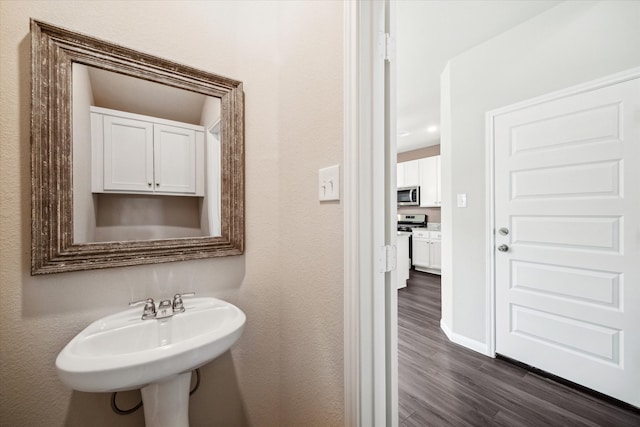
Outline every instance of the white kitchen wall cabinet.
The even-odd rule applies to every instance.
[[[419,159],[420,165],[419,169],[420,179],[419,179],[421,188],[420,203],[420,207],[441,207],[441,181],[440,176],[441,172],[440,167],[441,163],[441,159],[440,155]]]
[[[441,231],[434,231],[414,229],[412,237],[413,248],[412,255],[412,261],[416,270],[437,274],[441,274]]]
[[[204,127],[97,107],[91,107],[92,147],[92,191],[96,193],[109,193],[132,194],[150,193],[160,195],[177,195],[204,196],[204,158]]]
[[[417,186],[420,185],[420,169],[419,160],[414,160],[410,161],[404,162],[397,164],[397,187]]]

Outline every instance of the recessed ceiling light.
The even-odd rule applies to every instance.
[[[432,125],[427,128],[427,132],[432,133],[437,132],[438,130],[438,126]]]
[[[411,134],[412,133],[404,130],[398,130],[398,137],[403,137],[407,136]]]

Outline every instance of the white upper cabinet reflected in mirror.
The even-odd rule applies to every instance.
[[[73,243],[109,242],[221,236],[220,170],[220,127],[221,101],[217,98],[73,62]]]

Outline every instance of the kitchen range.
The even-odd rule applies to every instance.
[[[413,266],[416,270],[441,275],[441,238],[440,223],[435,223],[429,224],[427,215],[423,214],[399,214],[397,227],[398,233],[398,246],[403,245],[405,240],[400,237],[407,234],[408,238],[408,256],[409,267]],[[399,246],[398,253],[399,258],[404,251]],[[399,287],[403,286],[402,282],[399,276]],[[400,265],[400,259],[397,264]]]

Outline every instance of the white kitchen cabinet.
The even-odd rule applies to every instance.
[[[196,193],[196,134],[195,130],[158,124],[154,124],[154,168],[155,190],[160,192],[171,193]]]
[[[403,162],[397,164],[397,187],[401,187],[416,186],[420,185],[420,169],[419,160],[413,160],[411,161]]]
[[[423,158],[419,160],[420,164],[419,170],[420,176],[420,184],[421,188],[420,203],[420,207],[441,207],[441,178],[440,180],[441,170],[440,166],[441,162],[441,158],[440,155]]]
[[[153,123],[112,116],[100,116],[103,124],[103,158],[104,172],[103,191],[123,191],[146,192],[153,191]]]
[[[396,254],[397,262],[397,288],[399,289],[407,286],[407,281],[409,278],[410,265],[409,250],[409,238],[412,233],[399,231],[397,237],[397,250]]]
[[[434,231],[413,229],[412,244],[413,249],[412,256],[412,261],[416,270],[437,274],[441,274],[441,231]]]
[[[430,258],[429,256],[430,264],[430,268],[435,269],[439,271],[441,270],[441,256],[442,252],[441,237],[441,232],[430,231]]]
[[[204,127],[91,106],[92,143],[92,191],[98,193],[151,193],[161,195],[181,195],[204,196]]]
[[[400,188],[405,186],[405,163],[397,163],[396,167],[397,169],[397,178],[396,185],[399,189]]]

